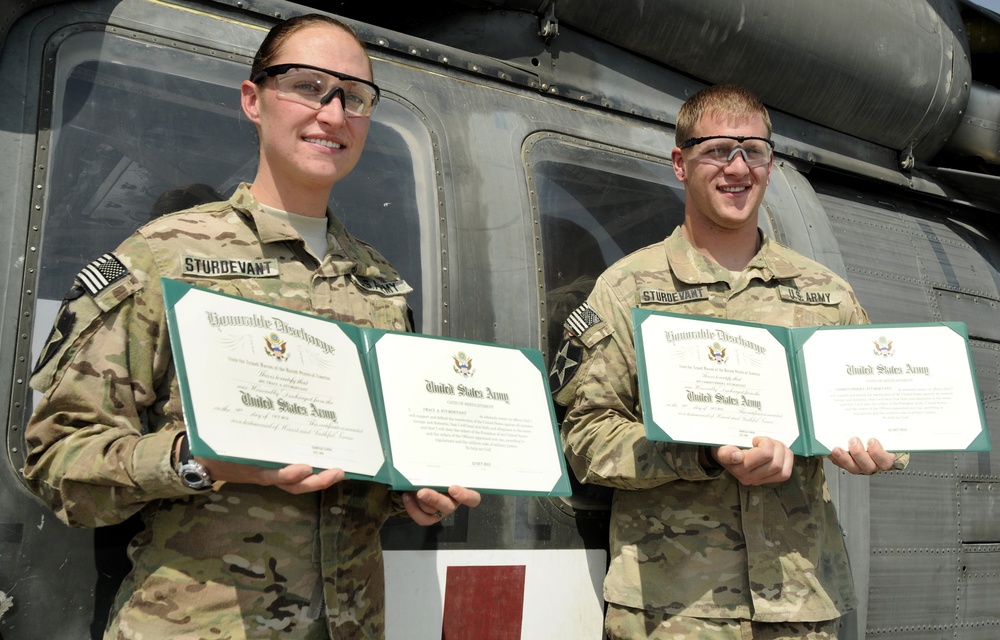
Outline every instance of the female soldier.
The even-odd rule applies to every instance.
[[[345,24],[321,15],[308,15],[282,22],[269,32],[255,58],[249,80],[242,83],[242,108],[259,135],[259,168],[252,185],[242,184],[228,201],[211,203],[154,220],[82,271],[64,302],[31,384],[44,394],[26,430],[29,453],[25,473],[33,489],[68,525],[90,527],[110,525],[141,511],[145,527],[129,545],[133,568],[119,591],[106,633],[106,638],[380,638],[384,633],[384,583],[378,530],[389,515],[405,510],[420,525],[434,524],[463,504],[477,506],[479,493],[455,486],[445,495],[429,489],[400,495],[377,483],[345,480],[339,468],[315,473],[306,464],[274,469],[190,457],[176,375],[171,356],[159,277],[163,276],[353,324],[410,331],[404,294],[411,290],[376,251],[351,236],[326,207],[332,187],[353,169],[360,156],[379,95],[365,48]],[[214,264],[245,266],[220,276]]]

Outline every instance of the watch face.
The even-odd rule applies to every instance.
[[[192,460],[178,464],[177,472],[184,484],[191,488],[199,489],[207,487],[211,485],[212,481],[207,470],[199,463]]]

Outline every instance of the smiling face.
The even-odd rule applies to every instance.
[[[249,119],[256,125],[260,142],[260,162],[253,188],[255,195],[262,203],[290,210],[289,199],[303,200],[309,195],[326,200],[333,185],[349,173],[359,160],[370,125],[368,117],[346,117],[341,100],[333,100],[317,110],[307,105],[277,97],[275,78],[267,78],[257,83],[245,81],[241,87],[243,109]],[[290,35],[270,62],[271,66],[292,63],[307,64],[368,80],[372,79],[369,60],[363,49],[350,34],[334,26],[316,25],[303,28]]]
[[[711,140],[684,150],[676,147],[672,153],[673,166],[678,180],[686,184],[685,225],[696,233],[709,232],[714,234],[741,231],[748,235],[752,228],[755,238],[758,216],[758,209],[762,201],[773,162],[754,168],[747,167],[742,153],[737,153],[724,167],[699,159],[700,146],[713,144]],[[768,138],[770,132],[763,118],[757,114],[740,118],[729,117],[719,112],[707,112],[697,122],[691,132],[691,138],[714,136],[750,136]]]

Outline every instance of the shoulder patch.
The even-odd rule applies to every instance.
[[[37,374],[52,358],[55,354],[61,351],[67,339],[74,329],[76,322],[76,313],[70,309],[70,303],[83,295],[84,291],[80,286],[75,284],[65,295],[45,344],[40,353],[32,375]]]
[[[91,296],[95,296],[116,282],[129,275],[129,271],[116,256],[110,253],[105,254],[84,267],[78,275],[78,279],[81,284]]]
[[[548,375],[550,391],[553,395],[557,395],[573,377],[579,367],[583,354],[583,347],[567,336],[562,341],[559,349],[554,358]]]
[[[564,323],[564,326],[570,336],[580,336],[592,327],[603,322],[603,320],[597,312],[586,302],[585,302],[568,315]]]

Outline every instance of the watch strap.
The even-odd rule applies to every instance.
[[[177,462],[182,463],[187,462],[193,459],[186,433],[180,436],[180,447]]]

